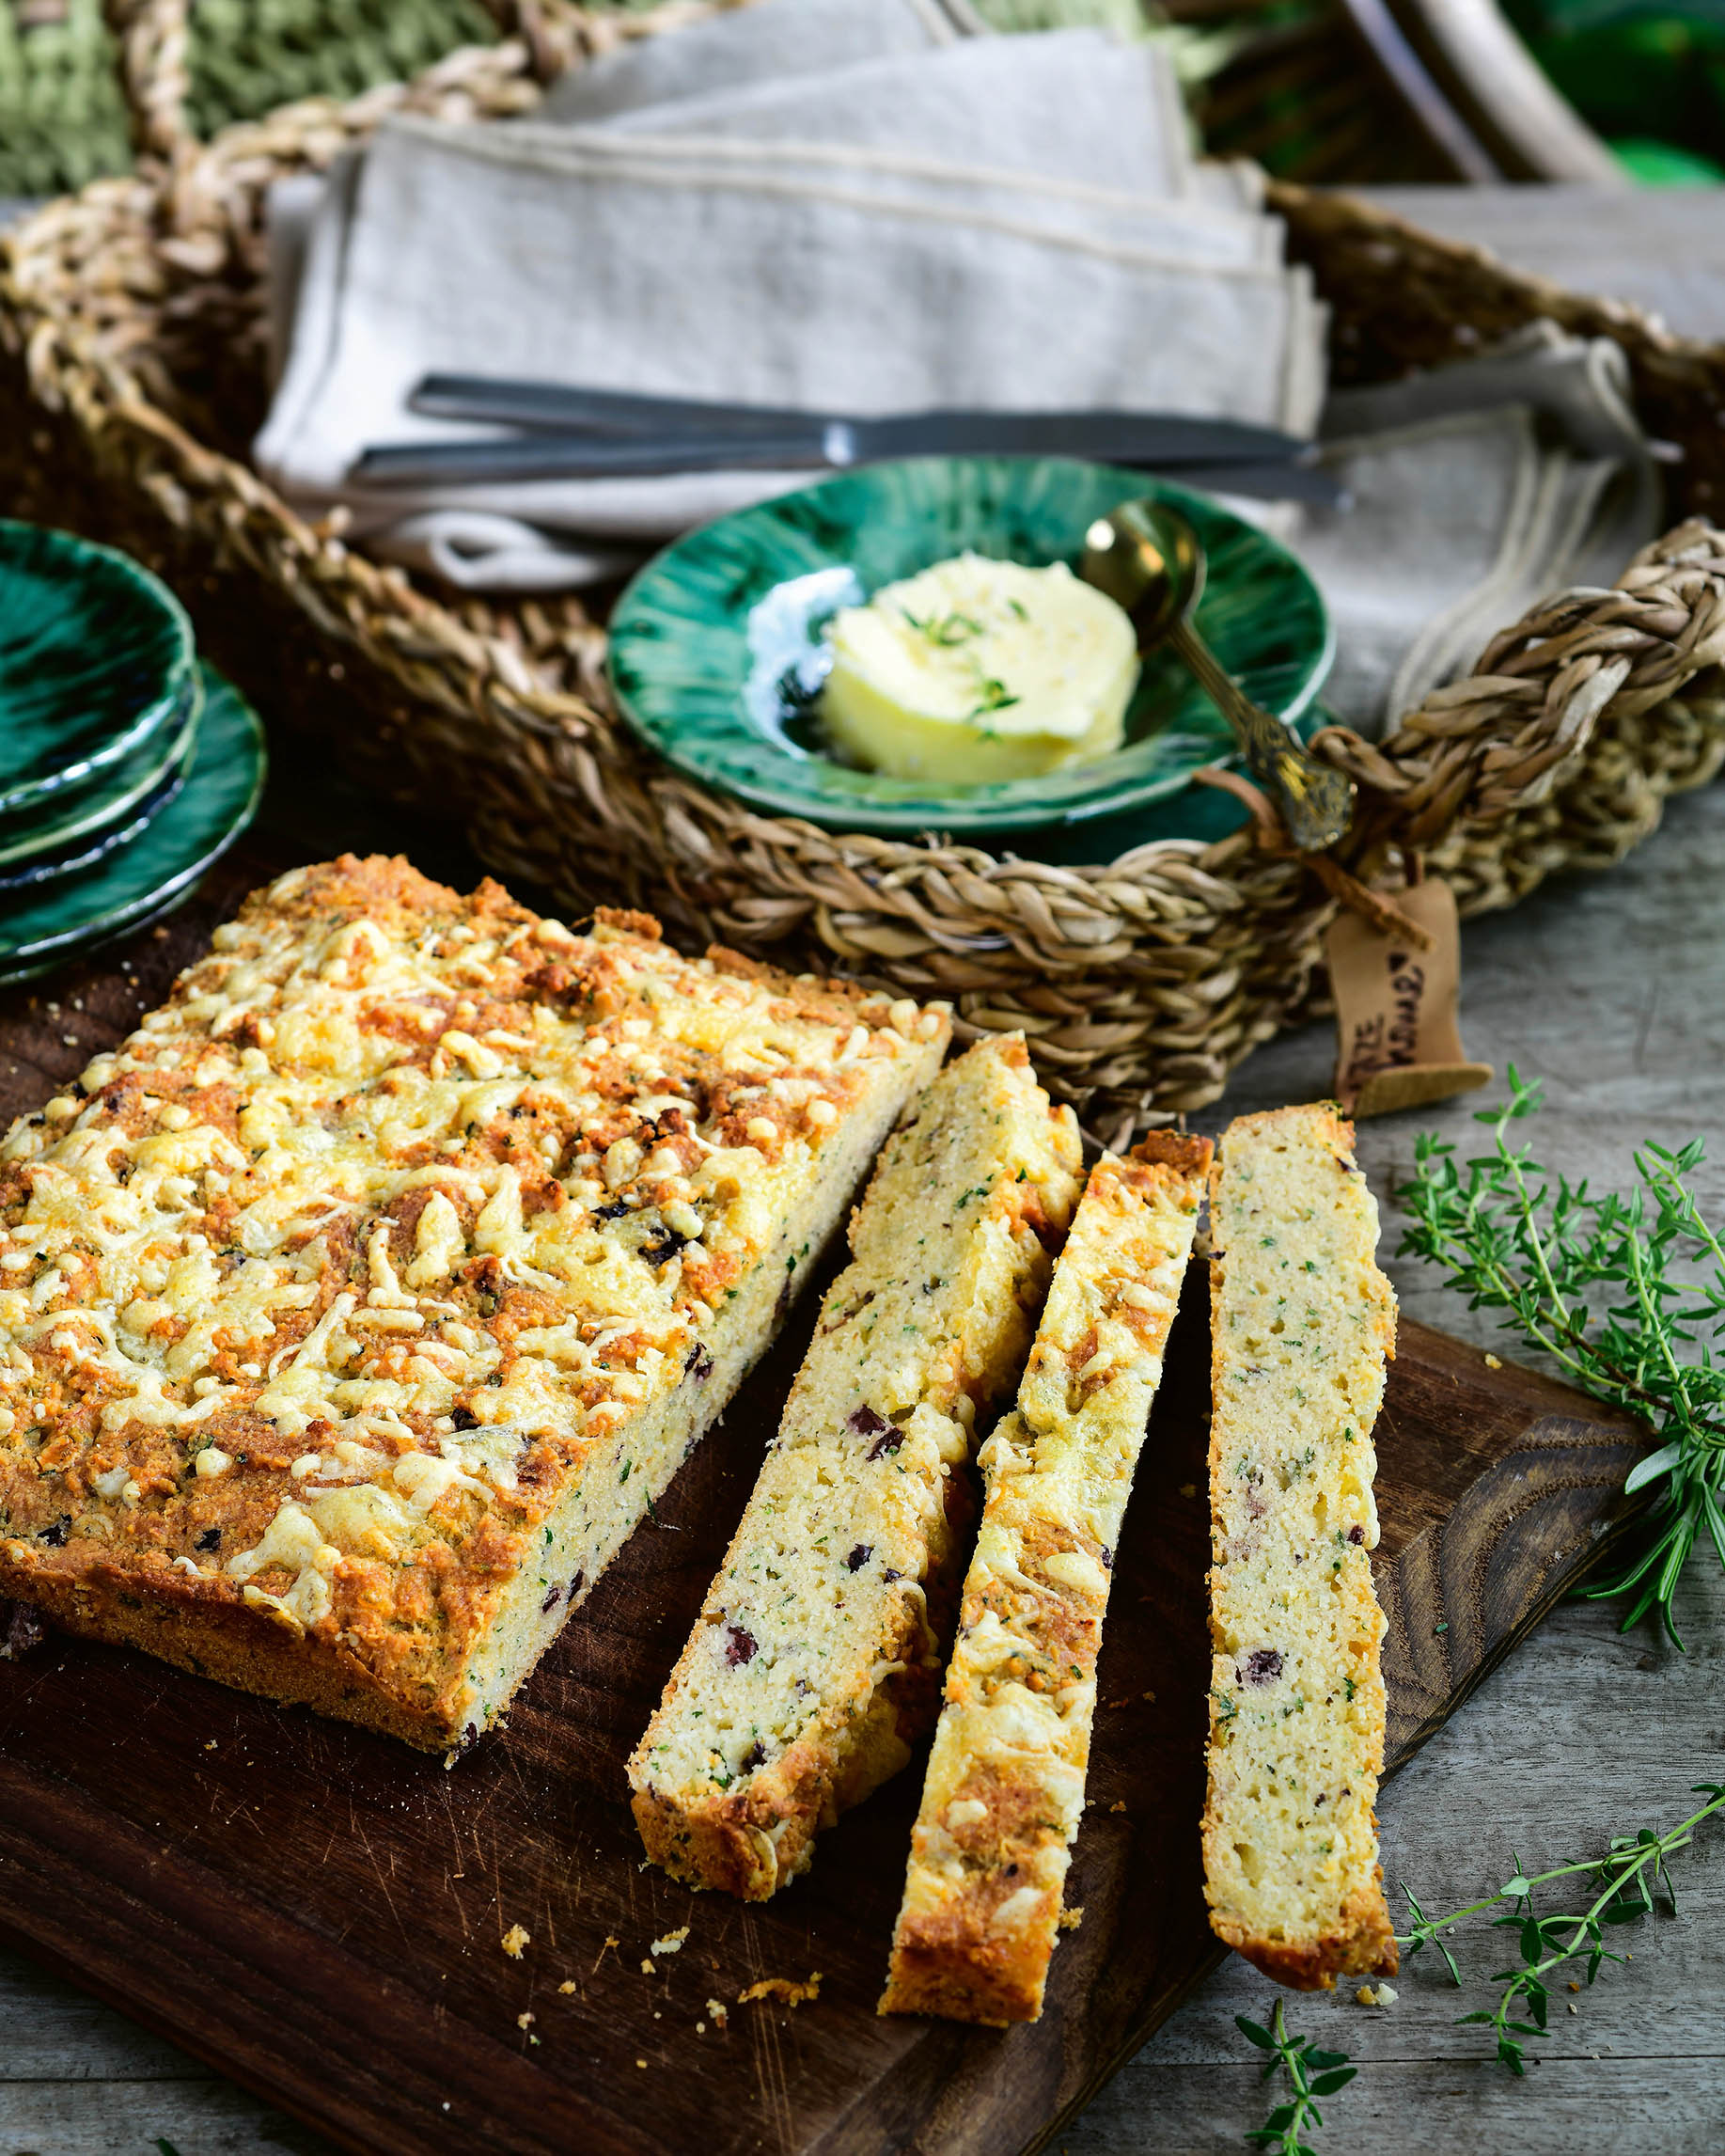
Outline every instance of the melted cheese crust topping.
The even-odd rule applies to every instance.
[[[494,883],[464,900],[393,860],[351,858],[290,874],[249,902],[159,1012],[0,1146],[0,1535],[8,1565],[70,1572],[106,1562],[156,1574],[179,1594],[243,1602],[299,1630],[402,1636],[440,1653],[469,1639],[591,1451],[712,1364],[705,1343],[736,1286],[771,1248],[788,1206],[816,1183],[830,1138],[887,1061],[926,1056],[945,1019],[917,1006],[774,973],[719,950],[691,961],[663,943],[649,917],[602,914],[587,936],[518,906]]]

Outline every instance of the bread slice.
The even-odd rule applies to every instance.
[[[981,1450],[987,1494],[918,1817],[881,2012],[932,2013],[996,2026],[1040,2017],[1071,1850],[1083,1809],[1095,1698],[1095,1669],[1120,1532],[1193,1240],[1211,1150],[1208,1141],[1155,1133],[1124,1160],[1106,1155],[1093,1168],[1057,1268],[1017,1403]]]
[[[1215,1932],[1271,1977],[1297,1989],[1329,1989],[1338,1974],[1395,1973],[1396,1953],[1382,1888],[1373,1807],[1384,1752],[1385,1695],[1379,1659],[1385,1622],[1373,1590],[1369,1554],[1377,1542],[1372,1438],[1396,1331],[1394,1295],[1376,1263],[1376,1204],[1353,1159],[1353,1128],[1329,1103],[1239,1118],[1227,1128],[1211,1183],[1213,1412],[1210,1457],[1213,1534],[1209,1792],[1203,1830],[1206,1890]]]
[[[589,936],[531,914],[490,882],[464,899],[390,859],[344,860],[291,873],[251,899],[161,1010],[0,1146],[0,1593],[39,1606],[66,1629],[141,1646],[201,1673],[442,1749],[476,1736],[493,1720],[761,1351],[894,1122],[939,1065],[949,1030],[944,1014],[776,973],[718,950],[694,961],[667,947],[647,916],[602,914]]]
[[[852,1224],[853,1262],[826,1296],[815,1335],[743,1519],[660,1706],[629,1766],[635,1812],[649,1855],[685,1882],[764,1899],[810,1862],[815,1833],[907,1762],[909,1746],[933,1723],[972,1496],[966,1468],[976,1427],[1010,1392],[1020,1369],[1076,1193],[1081,1150],[1070,1109],[1054,1109],[1031,1074],[1022,1041],[1011,1036],[976,1045],[930,1086],[915,1124],[894,1136]]]

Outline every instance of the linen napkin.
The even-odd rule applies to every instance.
[[[1229,170],[1196,182],[1175,90],[1161,54],[1077,31],[936,42],[780,81],[755,80],[642,107],[602,83],[604,121],[453,128],[402,118],[332,176],[307,233],[287,369],[257,453],[268,476],[313,513],[342,503],[373,546],[474,588],[557,588],[613,572],[626,553],[807,477],[760,473],[401,491],[356,488],[346,473],[367,443],[472,434],[474,429],[405,412],[411,384],[430,367],[876,413],[937,405],[1139,408],[1224,414],[1310,432],[1322,392],[1323,316],[1307,274],[1280,265],[1280,227],[1258,213],[1253,181]],[[769,0],[703,29],[756,38],[775,14],[788,26],[828,0]],[[866,14],[899,36],[923,14],[914,0],[870,0]],[[642,87],[649,47],[606,63]],[[647,85],[680,87],[675,69]]]
[[[1324,413],[1322,462],[1351,492],[1348,511],[1308,511],[1294,542],[1325,594],[1337,633],[1338,657],[1323,695],[1329,709],[1362,732],[1374,734],[1420,701],[1429,690],[1465,672],[1492,636],[1546,595],[1571,586],[1609,587],[1635,552],[1658,533],[1662,495],[1654,453],[1630,402],[1628,361],[1610,338],[1583,339],[1541,321],[1491,354],[1380,387],[1332,392]]]
[[[860,61],[920,54],[979,32],[982,25],[963,0],[756,0],[754,5],[714,15],[668,36],[652,36],[620,47],[553,83],[541,109],[545,119],[591,123],[643,107],[775,81],[816,76]]]

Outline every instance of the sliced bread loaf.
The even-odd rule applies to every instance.
[[[1022,1041],[1013,1037],[978,1044],[933,1080],[915,1122],[893,1137],[851,1227],[854,1261],[827,1294],[809,1349],[744,1517],[661,1704],[629,1767],[635,1815],[649,1855],[686,1882],[763,1899],[810,1861],[815,1832],[907,1762],[909,1745],[933,1721],[971,1500],[965,1469],[975,1431],[1016,1380],[1076,1194],[1081,1148],[1070,1109],[1053,1108],[1031,1074]]]
[[[1373,1591],[1369,1553],[1377,1542],[1372,1438],[1395,1333],[1394,1294],[1376,1264],[1377,1207],[1352,1157],[1353,1129],[1328,1103],[1239,1118],[1226,1131],[1212,1182],[1213,1414],[1210,1462],[1213,1519],[1211,1735],[1203,1849],[1213,1929],[1267,1975],[1296,1989],[1329,1989],[1338,1974],[1394,1973],[1397,1958],[1382,1888],[1373,1805],[1383,1756],[1386,1701],[1379,1662],[1384,1619]]]
[[[1070,1852],[1082,1813],[1095,1699],[1095,1668],[1119,1534],[1193,1239],[1211,1149],[1207,1141],[1154,1133],[1124,1161],[1106,1155],[1093,1169],[1058,1267],[1015,1409],[981,1449],[987,1495],[917,1826],[882,2012],[933,2013],[996,2025],[1038,2018],[1057,1934]]]

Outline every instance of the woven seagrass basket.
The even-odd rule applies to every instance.
[[[1686,452],[1671,473],[1674,530],[1628,567],[1617,590],[1560,593],[1491,641],[1472,677],[1435,693],[1375,746],[1331,728],[1317,747],[1359,782],[1359,813],[1333,858],[1290,856],[1260,821],[1216,843],[1160,842],[1094,867],[1054,867],[962,845],[839,835],[760,814],[676,776],[612,716],[602,678],[604,630],[575,601],[453,602],[294,515],[243,461],[265,407],[262,203],[280,174],[321,166],[393,109],[464,118],[523,113],[550,76],[623,37],[658,33],[706,10],[687,0],[641,17],[589,16],[567,0],[496,0],[506,41],[455,53],[410,86],[294,104],[199,145],[185,129],[185,0],[123,0],[114,8],[136,134],[137,170],[47,206],[0,244],[0,482],[10,509],[126,544],[162,571],[187,600],[210,653],[279,721],[337,746],[378,785],[465,813],[478,849],[499,873],[541,887],[572,915],[604,896],[652,907],[681,937],[713,936],[754,952],[955,1002],[962,1035],[1023,1026],[1044,1078],[1105,1136],[1214,1100],[1238,1061],[1322,996],[1322,930],[1361,881],[1393,890],[1412,855],[1451,879],[1466,912],[1511,905],[1556,869],[1609,864],[1655,826],[1665,795],[1710,779],[1725,752],[1725,537],[1706,521],[1725,498],[1725,350],[1677,340],[1629,307],[1573,296],[1350,200],[1278,183],[1271,197],[1334,311],[1337,377],[1367,381],[1451,357],[1541,316],[1624,346],[1646,423]]]

